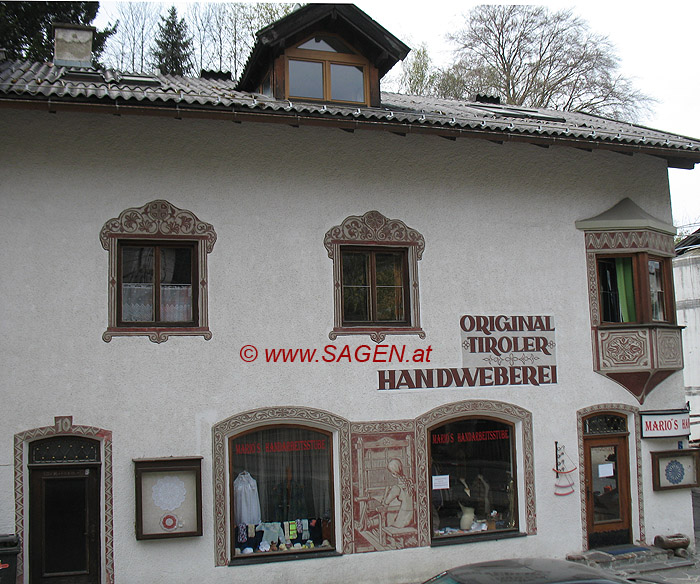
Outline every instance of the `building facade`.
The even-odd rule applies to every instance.
[[[677,256],[673,261],[673,268],[678,324],[684,327],[683,335],[684,367],[683,374],[687,397],[691,407],[691,439],[695,441],[700,440],[700,427],[697,415],[700,410],[700,365],[698,365],[698,354],[700,350],[700,253],[698,249],[700,234],[696,231],[679,242],[676,247]]]
[[[690,491],[700,466],[687,444],[680,327],[676,323],[670,262],[674,254],[667,167],[692,167],[700,158],[699,141],[578,114],[380,93],[379,79],[408,48],[352,5],[310,5],[262,31],[241,82],[127,75],[85,67],[84,58],[49,64],[0,61],[2,253],[3,394],[6,415],[0,428],[0,530],[21,537],[18,581],[134,583],[252,580],[323,582],[415,582],[460,563],[511,556],[559,556],[609,544],[653,541],[654,535],[692,531]],[[84,29],[67,38],[79,46]]]

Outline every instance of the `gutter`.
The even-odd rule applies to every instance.
[[[376,120],[349,119],[337,116],[331,117],[281,111],[270,112],[237,109],[182,107],[179,103],[169,107],[139,104],[133,105],[115,100],[109,103],[71,102],[61,100],[9,98],[0,95],[0,108],[47,111],[51,113],[65,112],[94,113],[118,115],[141,115],[179,119],[196,119],[225,120],[236,122],[274,123],[294,126],[330,127],[352,132],[356,130],[369,130],[390,132],[399,135],[433,135],[452,140],[459,138],[477,138],[499,143],[507,142],[532,144],[540,147],[559,146],[571,147],[588,151],[599,150],[616,152],[624,155],[644,154],[665,159],[671,168],[692,169],[700,160],[700,152],[685,150],[672,150],[660,146],[629,144],[607,141],[592,141],[582,138],[550,136],[537,136],[530,134],[514,132],[504,132],[482,129],[472,129]]]

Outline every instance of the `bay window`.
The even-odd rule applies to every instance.
[[[632,255],[610,256],[598,256],[597,264],[601,314],[601,323],[638,323],[669,322],[673,320],[671,314],[672,307],[667,305],[670,299],[666,292],[671,284],[667,280],[670,275],[669,260],[650,256],[644,252]]]

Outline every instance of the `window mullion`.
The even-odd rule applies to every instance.
[[[154,273],[153,277],[154,291],[154,321],[157,323],[161,321],[160,314],[160,297],[161,295],[160,290],[161,286],[160,282],[161,266],[161,246],[154,246]]]
[[[330,62],[327,60],[323,60],[323,76],[324,94],[324,98],[327,102],[331,100],[331,73]]]
[[[638,308],[637,322],[652,322],[651,305],[651,298],[649,276],[649,269],[648,265],[649,259],[648,253],[642,252],[634,256],[636,264],[635,267],[635,281],[637,293],[637,300]]]
[[[377,322],[377,293],[376,270],[376,255],[374,251],[369,253],[369,278],[370,300],[370,322]]]

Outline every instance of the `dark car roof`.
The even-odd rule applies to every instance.
[[[537,558],[529,559],[508,559],[470,564],[454,568],[428,581],[437,583],[442,582],[450,582],[450,578],[460,584],[557,584],[570,583],[581,584],[585,582],[608,583],[622,584],[629,581],[608,574],[600,570],[577,563],[564,560]]]

